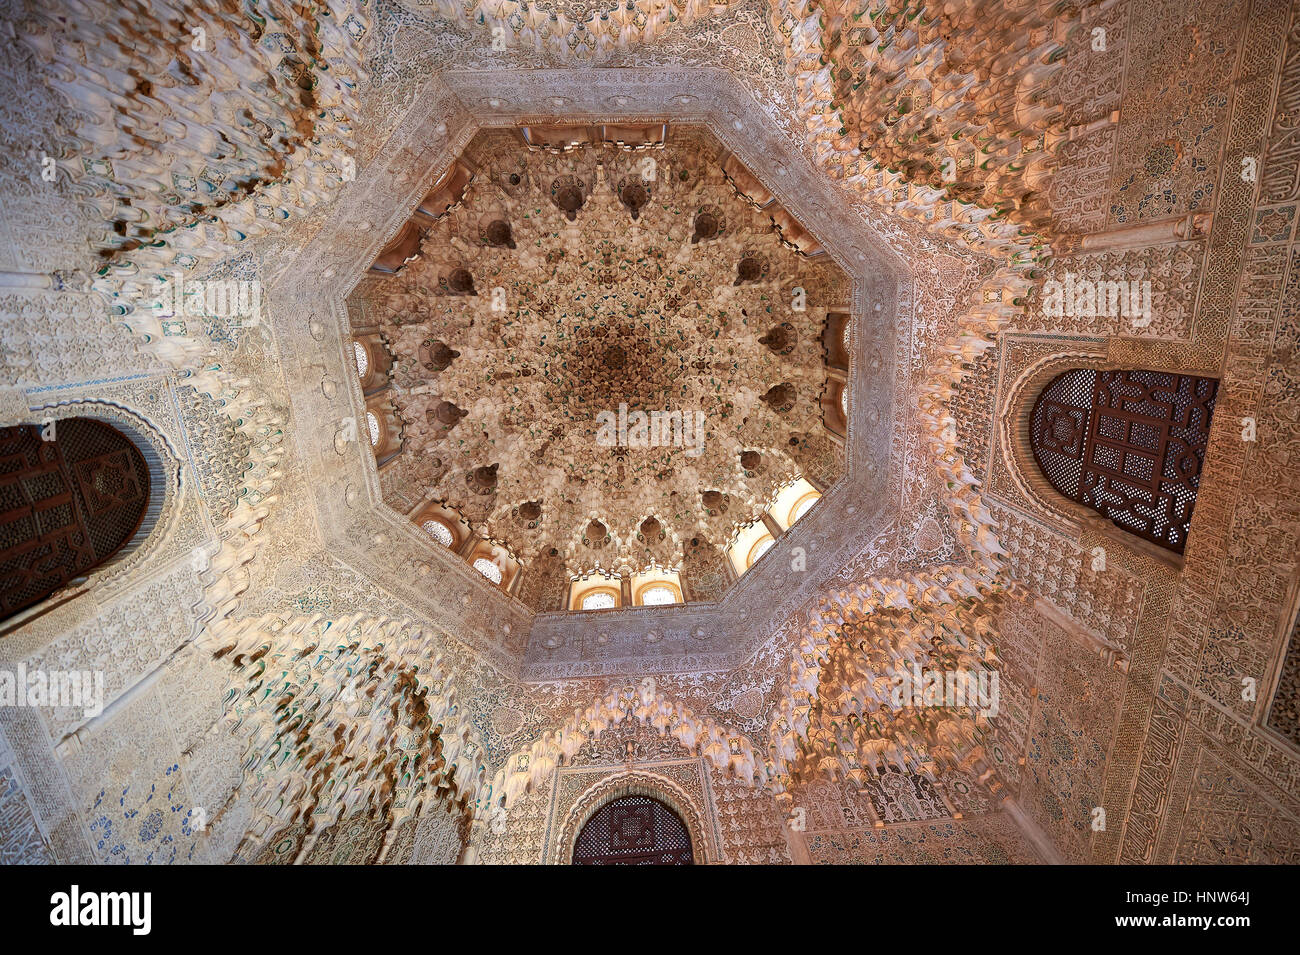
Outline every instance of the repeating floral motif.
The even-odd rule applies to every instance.
[[[992,815],[973,822],[948,821],[932,824],[916,824],[887,829],[852,830],[809,834],[809,849],[816,864],[881,865],[886,864],[923,865],[964,864],[1033,864],[1042,862],[1037,853],[1015,826],[1003,816]]]
[[[50,857],[12,766],[4,766],[0,771],[0,836],[4,836],[0,848],[0,862],[7,865],[22,864],[45,864],[51,861]]]
[[[194,861],[198,835],[194,828],[191,808],[182,803],[182,793],[178,791],[180,765],[174,764],[163,771],[162,781],[168,787],[160,790],[158,783],[150,784],[146,792],[133,793],[128,785],[118,793],[100,790],[91,807],[91,818],[88,828],[103,861],[122,864],[170,864],[180,861]],[[179,819],[179,832],[169,831],[178,828],[167,824],[172,818]]]

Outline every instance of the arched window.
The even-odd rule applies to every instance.
[[[594,610],[614,608],[617,604],[615,596],[611,591],[602,590],[589,593],[582,598],[581,605],[581,610]]]
[[[622,593],[622,581],[620,577],[603,573],[598,568],[586,575],[570,578],[568,605],[570,609],[582,611],[618,608],[623,606]]]
[[[369,439],[372,446],[378,446],[380,437],[380,424],[373,412],[367,411],[366,417],[369,434]]]
[[[481,557],[474,560],[472,566],[495,584],[500,585],[503,579],[501,568],[491,560]]]
[[[798,500],[792,508],[789,517],[788,524],[792,525],[798,521],[820,498],[819,494],[814,492],[806,494]]]
[[[454,542],[454,534],[448,526],[441,521],[429,519],[423,522],[422,527],[429,535],[442,544],[447,547],[451,547]]]
[[[131,440],[113,427],[89,418],[68,418],[42,425],[27,425],[0,429],[0,589],[0,619],[36,604],[115,555],[136,536],[149,506],[151,481],[147,462]]]
[[[1143,370],[1102,371],[1076,368],[1054,378],[1035,401],[1030,424],[1031,447],[1041,472],[1059,493],[1102,514],[1119,527],[1180,554],[1184,550],[1197,493],[1219,383],[1214,379]]]
[[[746,563],[747,567],[751,567],[774,545],[775,541],[770,535],[766,535],[755,542],[752,546],[747,557]]]
[[[640,597],[640,604],[649,606],[667,605],[679,602],[677,594],[666,585],[654,585],[642,591]]]
[[[359,342],[354,341],[354,354],[359,379],[366,379],[369,369],[369,360],[368,353],[365,347]]]
[[[744,575],[775,542],[772,532],[768,530],[766,522],[760,519],[751,522],[738,528],[733,539],[727,546],[727,555],[737,576]],[[781,512],[785,511],[786,507],[782,505]]]
[[[576,838],[572,862],[577,865],[693,865],[692,844],[687,826],[676,812],[659,800],[640,795],[630,795],[613,800],[598,810],[583,826]]]
[[[680,572],[652,564],[631,577],[632,603],[636,606],[664,606],[684,603]]]
[[[649,607],[660,607],[664,604],[677,603],[677,595],[662,585],[658,585],[641,590],[641,603]]]

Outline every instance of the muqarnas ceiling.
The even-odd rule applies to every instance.
[[[782,487],[802,476],[825,488],[843,473],[842,375],[828,380],[828,340],[840,340],[851,291],[850,281],[799,225],[776,208],[754,178],[705,129],[675,126],[655,148],[631,148],[581,135],[567,141],[518,129],[481,131],[383,252],[348,302],[354,325],[374,328],[391,356],[392,406],[402,426],[402,451],[382,473],[386,499],[404,512],[412,501],[434,502],[457,513],[480,536],[505,545],[530,575],[573,576],[593,572],[632,573],[652,565],[680,570],[687,555],[723,550],[741,526],[756,520]]]

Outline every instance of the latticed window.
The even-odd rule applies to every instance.
[[[447,547],[453,546],[454,540],[454,536],[451,530],[445,524],[440,521],[432,520],[426,520],[421,526],[429,535],[442,544]]]
[[[615,604],[614,596],[610,592],[601,591],[584,595],[581,606],[583,610],[593,610],[614,608]]]
[[[602,807],[584,824],[575,842],[573,863],[579,865],[693,865],[693,855],[689,831],[680,816],[659,800],[641,795],[630,795],[612,801]]]
[[[150,495],[150,477],[147,462],[129,438],[108,425],[88,418],[57,419],[48,426],[30,425],[0,428],[0,619],[35,604],[113,556],[134,537],[146,513]]]
[[[666,586],[652,586],[641,593],[641,603],[648,606],[665,605],[677,603],[677,596],[672,589]]]
[[[1043,391],[1034,406],[1030,427],[1031,447],[1041,471],[1060,493],[1099,512],[1121,528],[1181,554],[1184,550],[1199,486],[1218,385],[1215,379],[1143,370],[1104,371],[1077,368],[1055,378]]]
[[[495,584],[500,584],[503,578],[501,568],[491,560],[484,558],[478,558],[473,561],[472,566]]]

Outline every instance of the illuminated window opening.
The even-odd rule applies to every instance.
[[[585,611],[611,609],[618,606],[618,595],[610,590],[603,590],[591,591],[583,596],[581,602],[581,609]]]
[[[641,604],[650,606],[670,604],[678,602],[676,594],[665,585],[656,585],[646,589],[641,595]]]
[[[761,519],[739,528],[727,549],[728,557],[737,576],[743,575],[774,542],[773,537]]]
[[[802,517],[820,498],[820,492],[805,479],[801,478],[779,489],[769,508],[769,514],[782,531],[787,530]]]
[[[571,578],[568,605],[571,610],[580,611],[618,608],[623,606],[621,581],[619,577],[608,575],[597,569],[584,576]],[[602,598],[588,605],[588,598],[598,596]]]
[[[791,510],[789,524],[792,525],[796,522],[813,507],[820,498],[820,495],[814,493],[802,497]]]
[[[663,606],[684,603],[681,581],[678,572],[665,569],[653,565],[632,576],[633,604],[637,606]]]
[[[432,537],[440,543],[449,548],[453,546],[454,540],[454,534],[448,526],[440,521],[432,520],[427,520],[422,524],[422,528]]]
[[[479,558],[474,560],[472,565],[477,571],[497,585],[501,584],[503,578],[501,568],[491,560],[484,558]]]

